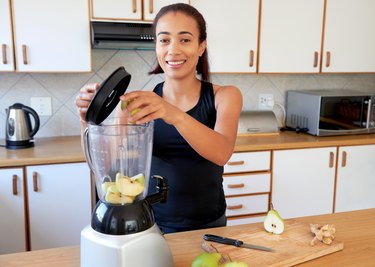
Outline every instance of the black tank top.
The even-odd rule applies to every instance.
[[[156,222],[161,226],[171,227],[185,229],[196,229],[200,226],[206,224],[219,218],[225,213],[226,207],[225,199],[222,185],[223,167],[205,159],[198,154],[185,140],[173,126],[166,123],[160,119],[156,119],[154,126],[154,132],[153,155],[151,166],[151,175],[160,175],[168,179],[169,189],[167,202],[153,205]],[[213,85],[202,81],[200,98],[196,106],[186,113],[191,116],[203,124],[213,129],[216,121],[216,111],[215,107]],[[162,96],[163,82],[155,87],[154,92]],[[149,193],[155,192],[155,181],[150,179]],[[215,151],[215,146],[211,148]]]

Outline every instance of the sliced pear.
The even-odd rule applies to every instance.
[[[118,193],[108,191],[105,196],[105,200],[110,203],[113,204],[124,204],[133,203],[134,199],[134,197],[130,197],[130,196],[123,195],[119,192],[116,192]]]
[[[116,177],[116,186],[118,191],[124,195],[129,196],[136,196],[143,192],[144,190],[144,180],[142,184],[136,180],[134,181],[129,178],[130,177],[118,175]]]
[[[143,185],[145,184],[145,178],[143,174],[144,173],[140,173],[134,176],[130,177],[130,180],[135,181]]]
[[[113,186],[116,186],[116,183],[114,182],[105,182],[101,184],[102,193],[103,191],[105,195],[106,192],[107,194],[108,189]]]
[[[219,261],[221,257],[221,254],[219,253],[211,253],[203,252],[194,259],[191,266],[194,267],[216,267],[219,265]]]
[[[283,233],[285,228],[285,224],[284,221],[276,210],[272,209],[270,210],[269,210],[264,221],[264,227],[266,231],[272,233],[277,234],[281,234]]]

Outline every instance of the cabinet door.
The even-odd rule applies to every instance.
[[[0,64],[0,71],[14,71],[13,49],[12,32],[10,10],[10,0],[0,0],[0,23],[1,27],[0,32],[1,59]]]
[[[27,177],[29,204],[30,238],[31,250],[74,245],[79,245],[80,241],[80,232],[86,225],[90,224],[91,214],[91,191],[90,172],[86,163],[74,163],[70,164],[64,164],[33,166],[27,167]]]
[[[207,49],[209,57],[210,67],[210,72],[222,72],[229,73],[233,72],[256,73],[257,55],[258,29],[259,7],[259,0],[239,0],[235,1],[215,0],[191,0],[190,4],[197,8],[203,15],[207,23],[207,38],[208,44]]]
[[[260,35],[259,60],[259,72],[266,73],[319,73],[319,68],[324,8],[324,0],[281,0],[277,1],[271,0],[262,0],[261,24]]]
[[[143,0],[144,2],[144,15],[143,19],[146,20],[152,21],[155,17],[156,15],[162,7],[168,5],[176,3],[187,3],[188,5],[189,1],[187,0],[183,1],[175,0]]]
[[[125,20],[142,20],[142,0],[91,0],[92,8],[92,19],[104,19]]]
[[[272,202],[274,207],[280,214],[284,218],[300,217],[305,216],[332,213],[333,209],[335,166],[334,162],[336,151],[336,147],[330,147],[326,148],[300,149],[274,151],[273,168]]]
[[[325,29],[324,38],[324,47],[322,72],[375,72],[375,1],[371,0],[327,0]]]
[[[14,33],[16,60],[17,70],[22,71],[36,71],[51,72],[62,71],[66,72],[75,71],[91,71],[91,55],[90,36],[89,17],[88,0],[51,0],[47,1],[43,0],[13,0],[13,11]]]
[[[25,231],[26,227],[25,222],[24,195],[24,189],[23,168],[15,168],[13,169],[0,169],[0,254],[12,253],[26,251],[26,236]]]
[[[337,176],[335,212],[350,211],[371,208],[375,208],[375,196],[374,192],[375,184],[375,145],[365,145],[363,146],[340,147],[339,152]]]

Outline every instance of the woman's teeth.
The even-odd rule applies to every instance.
[[[182,60],[180,61],[168,61],[166,62],[170,65],[177,65],[182,64],[186,61]]]

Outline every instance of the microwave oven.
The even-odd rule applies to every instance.
[[[321,136],[344,135],[352,134],[375,133],[375,93],[363,92],[352,90],[335,90],[337,89],[327,90],[323,90],[293,90],[287,91],[286,108],[286,126],[296,130],[306,132],[312,135]]]

